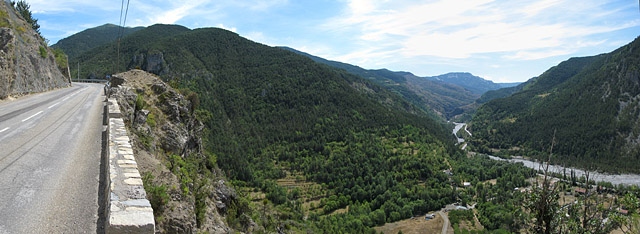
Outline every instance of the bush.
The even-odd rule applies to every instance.
[[[135,107],[135,111],[139,111],[143,109],[146,105],[146,102],[145,102],[143,97],[142,94],[138,94],[136,98]]]
[[[53,51],[54,53],[55,61],[59,68],[62,69],[66,69],[68,66],[68,62],[66,54],[64,53],[62,49],[58,48],[57,48]]]
[[[41,46],[39,48],[39,52],[42,58],[46,58],[48,56],[47,49]]]
[[[149,113],[149,115],[147,117],[146,123],[152,128],[154,128],[156,125],[155,115],[153,113]]]
[[[142,177],[144,188],[147,194],[147,197],[150,202],[154,212],[154,215],[158,216],[164,209],[164,207],[169,200],[169,196],[166,191],[167,191],[166,186],[164,185],[157,186],[152,183],[154,176],[149,173],[147,173]]]

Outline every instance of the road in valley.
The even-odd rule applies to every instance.
[[[28,96],[12,101],[4,101],[0,103],[0,234],[9,233],[85,233],[98,231],[98,195],[101,147],[103,86],[98,84],[84,84],[74,83],[73,87]]]

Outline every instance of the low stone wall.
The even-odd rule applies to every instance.
[[[133,152],[132,146],[123,120],[121,117],[120,109],[115,99],[108,99],[108,126],[107,130],[108,138],[108,173],[106,185],[109,193],[107,197],[105,233],[155,233],[155,228],[153,210],[150,203],[146,198],[146,194]]]

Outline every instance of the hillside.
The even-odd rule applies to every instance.
[[[319,63],[325,64],[339,69],[343,69],[348,72],[372,81],[393,92],[398,94],[419,108],[432,116],[437,116],[446,119],[451,119],[464,112],[472,110],[468,106],[478,98],[480,94],[475,94],[456,84],[441,82],[416,76],[408,72],[396,72],[385,69],[373,70],[369,70],[350,64],[329,60],[315,56],[286,47],[280,47],[280,48],[306,56]]]
[[[55,44],[50,47],[62,49],[69,57],[70,64],[76,64],[76,57],[81,54],[89,50],[107,43],[117,40],[120,33],[124,36],[143,28],[144,27],[139,27],[131,28],[127,27],[123,28],[112,24],[106,24],[104,25],[84,30],[66,38],[60,40]]]
[[[442,171],[448,167],[445,162],[461,155],[454,145],[450,131],[439,122],[426,116],[406,101],[376,84],[355,75],[319,64],[303,56],[287,51],[252,42],[226,30],[211,28],[190,30],[183,27],[170,25],[154,25],[130,34],[122,40],[123,57],[131,60],[120,62],[119,66],[131,68],[139,67],[156,74],[172,86],[181,89],[197,108],[192,109],[204,123],[203,144],[205,151],[230,178],[243,196],[228,208],[225,220],[230,228],[247,232],[252,221],[265,230],[273,231],[287,223],[287,228],[295,232],[330,230],[359,233],[370,231],[372,226],[409,217],[439,208],[444,204],[452,202],[451,189]],[[94,68],[89,71],[100,75],[108,72],[112,60],[109,56],[114,45],[110,43],[93,49],[81,55],[81,66]],[[362,212],[339,215],[330,215],[333,211],[347,207],[361,207]],[[188,191],[198,191],[198,183],[187,183]],[[398,200],[385,202],[392,192]],[[428,187],[417,185],[421,182],[429,183]],[[196,162],[206,165],[211,160]],[[409,188],[413,193],[404,193]]]
[[[507,97],[490,101],[479,108],[471,124],[471,129],[474,133],[472,143],[476,150],[487,151],[491,148],[512,149],[512,154],[521,154],[534,157],[539,157],[548,151],[555,132],[554,161],[562,164],[592,168],[615,172],[639,172],[638,163],[640,159],[640,104],[640,76],[638,72],[640,65],[640,38],[610,53],[596,56],[569,59],[548,70],[540,76],[525,83],[520,90]]]
[[[454,84],[462,87],[468,90],[477,95],[481,95],[488,91],[492,90],[496,90],[513,84],[498,84],[493,82],[471,74],[472,73],[460,72],[453,72],[451,73],[429,77],[424,77],[427,79],[436,81],[440,81],[445,83]]]
[[[505,84],[502,88],[495,90],[490,90],[486,92],[479,98],[475,101],[476,103],[481,104],[488,102],[494,99],[502,98],[507,97],[521,90],[526,86],[536,79],[537,78],[532,78],[526,82],[520,83],[500,83],[502,84],[500,85]]]
[[[31,24],[25,21],[9,2],[3,1],[0,4],[0,100],[11,96],[17,96],[37,92],[41,92],[57,88],[68,87],[70,84],[69,78],[62,74],[68,74],[68,68],[66,59],[63,53],[59,51],[55,51],[48,47],[43,38],[33,29]]]
[[[121,41],[120,48],[120,60],[116,64],[114,61],[117,56],[117,43],[114,41],[98,46],[77,56],[77,61],[80,61],[80,78],[88,78],[92,76],[97,77],[104,77],[124,70],[128,68],[136,68],[135,66],[131,67],[129,64],[135,62],[145,63],[141,65],[144,70],[158,72],[152,69],[147,69],[147,64],[151,68],[155,64],[162,64],[162,57],[154,57],[140,58],[132,59],[137,51],[145,51],[148,46],[154,42],[163,38],[172,36],[189,31],[186,27],[175,25],[163,25],[161,26],[151,26],[143,29],[144,31],[140,33],[133,33],[128,35]]]

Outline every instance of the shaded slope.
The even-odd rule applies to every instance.
[[[453,118],[466,110],[465,106],[472,104],[475,99],[479,97],[479,94],[474,94],[457,85],[431,80],[416,76],[408,72],[396,72],[385,69],[371,70],[364,69],[360,67],[345,63],[328,60],[286,47],[280,47],[280,48],[306,56],[317,62],[325,64],[339,69],[343,69],[348,72],[357,75],[374,82],[393,92],[398,94],[422,110],[432,116],[436,116],[448,119]]]
[[[563,62],[530,81],[519,91],[508,97],[491,101],[481,107],[472,121],[472,130],[474,134],[473,144],[480,150],[488,150],[482,147],[507,148],[515,146],[523,148],[519,153],[535,156],[547,151],[555,130],[556,134],[556,144],[553,152],[558,155],[557,161],[572,165],[594,167],[611,171],[629,171],[638,172],[637,164],[640,160],[640,153],[638,145],[640,137],[640,124],[638,120],[640,112],[640,75],[638,71],[640,66],[640,40],[637,39],[631,43],[610,53],[591,57],[573,58]]]

